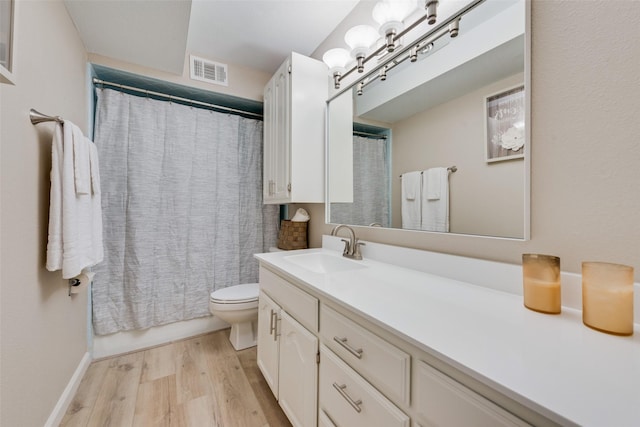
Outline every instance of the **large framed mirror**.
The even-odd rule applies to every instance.
[[[457,38],[438,37],[435,41],[419,45],[416,61],[400,60],[411,52],[409,43],[402,52],[376,62],[368,73],[356,75],[329,99],[327,109],[327,222],[331,223],[518,239],[529,239],[530,169],[530,125],[529,2],[525,0],[486,0],[471,2],[475,5],[461,17]]]

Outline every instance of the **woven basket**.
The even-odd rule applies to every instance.
[[[289,220],[281,220],[280,229],[279,231],[277,247],[281,249],[287,250],[304,249],[308,248],[307,239],[307,222],[293,222]]]

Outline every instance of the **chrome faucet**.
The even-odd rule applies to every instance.
[[[341,239],[345,244],[343,255],[345,257],[356,260],[362,260],[362,256],[360,252],[360,245],[366,245],[358,240],[353,229],[347,225],[341,224],[333,228],[331,232],[331,236],[336,236],[338,231],[342,229],[346,229],[349,234],[349,240]]]

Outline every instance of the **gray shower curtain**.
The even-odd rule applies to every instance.
[[[262,121],[172,103],[134,96],[108,89],[98,91],[94,140],[98,147],[101,171],[105,258],[96,268],[92,294],[94,331],[98,334],[149,327],[208,315],[209,292],[232,285],[258,281],[258,266],[252,254],[266,251],[277,242],[278,206],[262,205]]]
[[[388,147],[387,140],[370,138],[353,135],[353,203],[332,203],[330,209],[330,218],[332,223],[339,223],[357,225],[368,225],[376,223],[384,227],[390,227],[390,178],[388,156]]]

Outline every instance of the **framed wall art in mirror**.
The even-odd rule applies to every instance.
[[[14,30],[13,26],[14,8],[15,7],[14,0],[0,0],[0,83],[6,83],[13,84],[13,76],[12,72],[13,68],[13,34]]]
[[[487,162],[494,162],[504,160],[510,160],[524,157],[525,131],[525,100],[524,85],[519,86],[485,97],[485,141]]]
[[[442,198],[427,197],[426,189],[434,187],[433,180],[421,179],[418,212],[422,217],[420,225],[430,221],[424,212],[433,208],[435,199],[442,205],[434,211],[445,213],[446,233],[517,239],[529,239],[529,180],[530,168],[529,147],[530,61],[529,0],[471,1],[456,2],[463,6],[446,16],[439,16],[439,22],[395,51],[365,65],[371,69],[360,74],[352,73],[342,88],[335,91],[328,101],[327,156],[327,223],[345,223],[358,226],[378,226],[416,230],[434,230],[416,225],[403,225],[402,217],[409,204],[404,190],[405,176],[412,172],[422,172],[422,176],[433,176],[432,171],[456,167],[457,173],[442,174]],[[363,160],[355,148],[364,142],[353,131],[368,125],[386,136],[388,168],[361,164]],[[356,187],[358,170],[365,169],[385,175],[377,181],[389,186],[372,192],[376,197],[363,196]],[[517,114],[503,119],[495,110],[515,104]],[[387,217],[382,222],[369,214],[380,211],[380,205],[389,206]],[[448,25],[459,17],[457,37],[452,37]],[[487,131],[501,150],[488,150]],[[362,213],[359,217],[345,216],[345,211]]]

